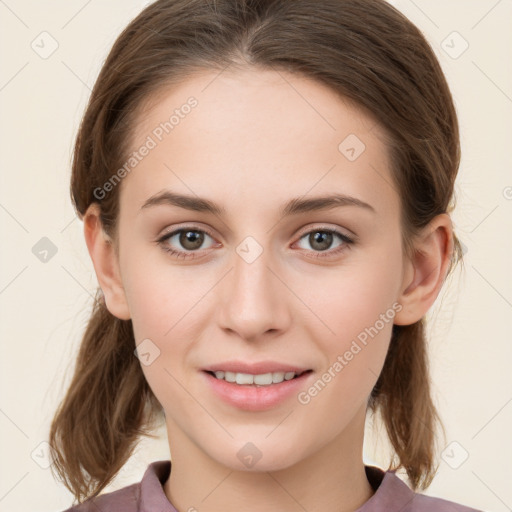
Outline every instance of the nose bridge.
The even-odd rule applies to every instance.
[[[271,262],[270,252],[268,248],[264,248],[254,237],[250,236],[244,239],[235,249],[233,278],[234,282],[234,287],[237,292],[242,292],[242,295],[249,295],[244,293],[244,288],[251,292],[250,295],[255,296],[265,292],[271,285],[269,277],[269,266]]]
[[[283,323],[287,317],[285,310],[285,301],[283,295],[282,285],[270,269],[273,265],[270,249],[264,247],[253,236],[247,236],[235,249],[232,260],[233,268],[225,283],[225,295],[222,304],[223,309],[221,317],[223,326],[235,331],[244,338],[254,338],[270,329],[279,329],[283,327]]]

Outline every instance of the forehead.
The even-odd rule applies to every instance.
[[[195,118],[201,117],[201,122],[215,113],[218,127],[235,120],[240,129],[240,114],[244,115],[246,127],[252,130],[261,128],[261,136],[272,133],[272,121],[278,121],[280,126],[287,123],[295,129],[293,133],[311,131],[326,133],[344,130],[348,127],[362,131],[375,130],[382,136],[384,132],[372,114],[326,85],[308,76],[281,70],[255,69],[229,70],[199,69],[192,71],[183,78],[171,84],[162,86],[145,100],[138,109],[136,123],[133,132],[132,142],[140,141],[160,123],[170,118],[174,112],[178,112],[192,96],[196,99],[200,108],[194,109]],[[296,121],[304,121],[308,124],[300,126]],[[199,110],[204,116],[198,115]]]
[[[203,70],[189,76],[180,83],[161,89],[140,109],[133,128],[131,150],[136,152],[151,140],[151,148],[123,181],[122,186],[130,197],[130,204],[140,206],[146,198],[164,188],[171,188],[203,196],[214,194],[229,202],[233,191],[244,198],[257,197],[270,201],[273,197],[280,204],[286,197],[337,190],[343,193],[364,194],[367,202],[386,203],[397,193],[393,189],[384,131],[373,117],[323,84],[303,76],[283,71],[258,70],[222,71]]]

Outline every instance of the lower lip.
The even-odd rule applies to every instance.
[[[205,371],[201,371],[206,378],[208,383],[213,391],[222,399],[226,402],[240,409],[248,411],[261,411],[269,409],[278,405],[298,392],[306,386],[307,382],[313,374],[313,371],[306,372],[296,378],[278,383],[260,387],[245,385],[240,385],[228,382],[223,379],[218,379]]]

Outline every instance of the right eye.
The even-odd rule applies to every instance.
[[[190,226],[175,230],[165,235],[157,241],[161,245],[162,249],[174,256],[185,259],[191,259],[198,257],[194,253],[204,244],[205,236],[212,238],[207,232],[194,226]],[[178,245],[184,249],[177,249],[172,247],[173,241],[175,246]]]

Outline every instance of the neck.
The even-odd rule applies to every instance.
[[[353,512],[363,505],[375,493],[367,479],[362,458],[362,449],[364,433],[364,411],[360,411],[358,418],[339,435],[319,450],[284,469],[269,471],[257,471],[258,463],[249,471],[242,471],[225,466],[206,454],[167,418],[169,438],[172,449],[171,475],[164,485],[164,492],[171,503],[180,511],[199,510],[203,512],[234,512],[242,509],[246,512],[260,511],[266,509],[287,512]]]

